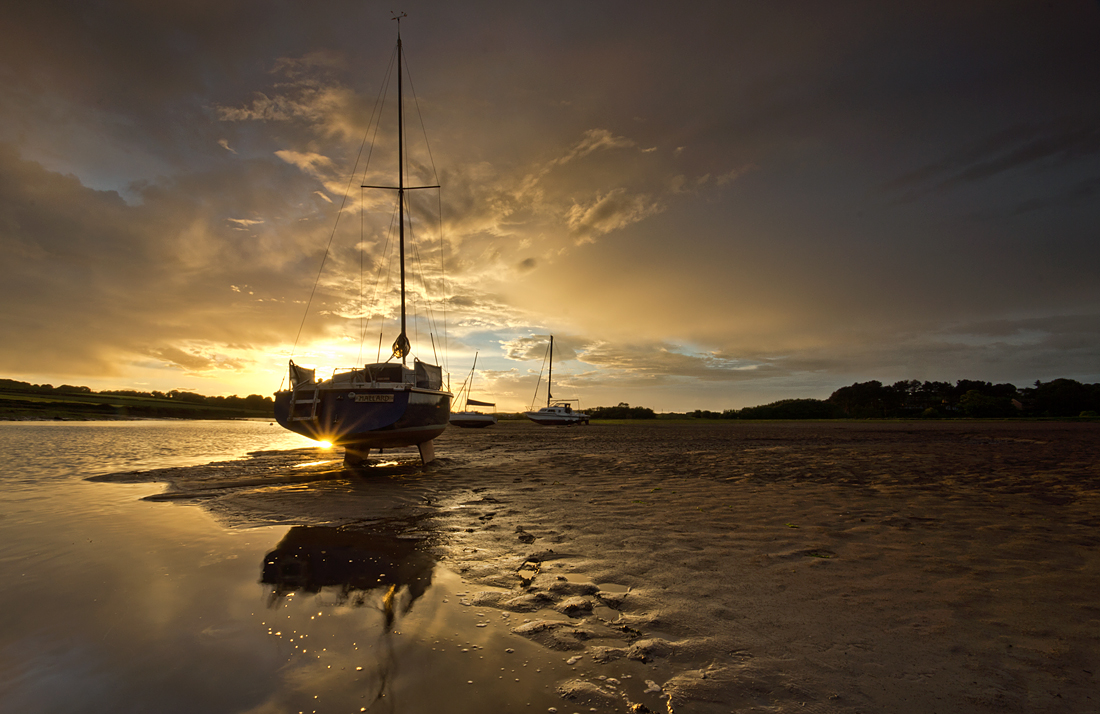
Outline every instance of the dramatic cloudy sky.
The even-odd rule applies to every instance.
[[[278,387],[288,358],[326,370],[376,359],[380,323],[384,347],[394,340],[393,321],[361,320],[393,306],[389,196],[358,185],[394,182],[386,118],[376,147],[358,156],[392,56],[396,27],[389,10],[406,10],[402,32],[417,103],[409,106],[413,182],[442,182],[443,192],[418,192],[417,212],[442,207],[442,224],[419,220],[411,241],[412,313],[434,316],[436,350],[459,383],[479,350],[478,393],[511,410],[531,402],[548,334],[556,335],[555,396],[579,396],[584,406],[625,402],[665,410],[736,408],[796,396],[822,397],[853,380],[980,379],[1024,385],[1061,376],[1100,382],[1100,5],[1095,0],[932,2],[479,2],[263,1],[40,0],[0,8],[0,376],[58,384],[268,395]],[[448,307],[420,296],[440,286],[440,251],[445,258]],[[298,343],[293,346],[331,235],[332,244]],[[417,322],[418,354],[434,362],[425,323]],[[431,156],[419,140],[423,118]]]

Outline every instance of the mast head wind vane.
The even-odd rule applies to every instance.
[[[396,20],[398,23],[398,36],[400,39],[400,23],[401,19],[407,17],[406,13],[402,11],[400,12],[396,12],[391,10],[392,20]]]

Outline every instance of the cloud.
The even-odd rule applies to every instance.
[[[715,181],[720,186],[726,185],[740,178],[750,172],[760,168],[754,164],[747,164],[733,169],[716,177]]]
[[[617,188],[597,197],[587,205],[575,204],[566,212],[566,219],[570,230],[578,241],[590,241],[599,236],[635,223],[664,210],[663,206],[648,195],[628,195],[625,189]]]
[[[256,219],[249,219],[227,218],[226,220],[234,224],[237,230],[246,230],[251,227],[257,225],[262,225],[265,221]]]
[[[260,227],[259,220],[207,216],[204,203],[181,200],[179,194],[147,186],[142,204],[131,207],[115,192],[90,190],[74,178],[47,171],[37,163],[23,160],[9,147],[0,146],[0,213],[7,227],[0,232],[0,250],[5,255],[8,275],[0,284],[0,301],[11,307],[0,314],[0,372],[25,374],[32,370],[77,375],[123,375],[134,360],[150,354],[191,369],[216,363],[221,371],[245,370],[250,361],[243,355],[254,346],[276,344],[287,335],[279,333],[278,324],[291,324],[283,301],[254,302],[281,294],[280,278],[296,284],[300,278],[270,270],[278,263],[254,250],[255,242],[228,226]],[[212,346],[185,354],[173,350],[182,342]],[[247,283],[254,296],[224,287]]]
[[[583,137],[562,154],[535,168],[521,181],[516,195],[519,200],[538,200],[544,196],[539,184],[556,168],[561,167],[599,151],[605,150],[630,148],[637,146],[634,141],[625,137],[617,137],[605,129],[590,129],[585,131]]]
[[[1011,215],[1022,215],[1031,212],[1063,207],[1072,208],[1087,202],[1094,201],[1100,192],[1100,176],[1095,176],[1080,181],[1067,187],[1060,193],[1047,195],[1043,197],[1032,197],[1018,202]]]
[[[726,357],[714,352],[700,352],[686,351],[681,347],[659,342],[645,344],[613,343],[600,341],[588,343],[578,358],[586,363],[636,378],[657,379],[687,377],[709,381],[740,381],[760,378],[762,371],[769,371],[772,366],[764,363]]]
[[[235,371],[243,369],[249,365],[247,361],[233,359],[217,353],[204,353],[200,350],[192,349],[187,351],[171,346],[166,346],[149,350],[149,355],[157,359],[182,368],[186,372],[202,374],[214,370],[230,370]]]
[[[550,335],[531,335],[501,342],[506,359],[517,361],[542,360],[547,358],[550,344]],[[566,336],[554,337],[554,359],[555,363],[577,359],[578,355],[577,345],[585,342],[575,337]]]
[[[585,136],[564,155],[552,162],[561,165],[600,150],[635,147],[636,143],[632,140],[625,137],[616,137],[609,131],[605,129],[592,129],[585,132]]]
[[[1010,14],[993,7],[954,6],[926,16],[886,3],[809,10],[795,18],[768,5],[716,3],[701,6],[694,30],[671,25],[658,6],[589,13],[595,44],[550,6],[530,5],[512,14],[457,12],[419,26],[410,40],[420,116],[430,128],[433,156],[414,152],[408,165],[418,181],[437,163],[443,195],[415,194],[410,251],[431,268],[446,260],[451,334],[503,374],[519,357],[536,361],[553,331],[568,378],[613,401],[708,408],[799,390],[827,391],[854,379],[973,377],[1006,380],[1096,375],[1097,335],[1084,321],[1097,314],[1096,161],[1100,139],[1100,55],[1092,4],[1034,4]],[[378,191],[340,206],[378,91],[374,84],[392,44],[391,23],[374,19],[361,3],[287,4],[137,5],[107,0],[91,15],[33,4],[0,8],[0,143],[0,251],[5,257],[0,322],[0,369],[25,373],[29,365],[64,379],[143,370],[215,380],[262,379],[268,362],[284,362],[330,238],[331,246],[298,349],[319,367],[357,356],[360,275],[383,280],[371,315],[393,305],[389,197]],[[393,150],[379,140],[366,183],[388,181]]]
[[[1047,167],[1088,158],[1100,153],[1100,115],[1036,124],[1016,124],[962,148],[936,161],[917,168],[887,183],[886,188],[893,190],[911,190],[944,191],[961,185],[988,180],[1000,174],[1024,168]]]
[[[280,150],[275,152],[276,156],[287,163],[297,167],[304,172],[316,178],[324,180],[326,176],[330,176],[333,168],[333,163],[330,158],[313,152],[300,152],[289,150]]]
[[[702,379],[706,381],[737,381],[760,376],[760,371],[770,369],[770,365],[759,362],[733,358],[712,352],[696,352],[663,342],[635,343],[610,342],[573,335],[563,335],[554,339],[554,364],[575,360],[600,370],[588,372],[592,379],[604,379],[620,381],[624,379],[644,380],[686,377]],[[531,335],[502,342],[505,358],[517,361],[542,360],[547,356],[550,335]],[[586,379],[575,375],[574,379]]]
[[[220,121],[237,123],[252,122],[300,124],[317,131],[323,136],[347,140],[362,139],[364,126],[359,118],[365,108],[356,95],[336,78],[335,70],[342,68],[343,59],[332,53],[313,53],[307,56],[294,58],[284,57],[276,60],[271,73],[282,78],[266,91],[256,91],[250,101],[236,106],[216,103],[211,107]]]

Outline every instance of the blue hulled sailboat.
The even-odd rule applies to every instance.
[[[405,186],[405,159],[402,75],[401,13],[398,19],[397,59],[398,85],[398,181],[396,186],[362,186],[366,188],[396,191],[398,197],[401,295],[400,333],[394,342],[389,360],[334,372],[331,378],[318,380],[314,370],[301,367],[291,360],[289,366],[289,388],[275,393],[275,417],[281,426],[310,438],[345,447],[345,463],[360,466],[371,449],[417,446],[424,464],[434,459],[433,440],[448,427],[452,394],[445,389],[441,367],[414,359],[411,368],[408,363],[411,347],[407,334],[406,311],[405,229],[408,214],[405,191],[421,189],[436,189],[440,186]]]

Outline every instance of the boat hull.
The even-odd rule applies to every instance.
[[[288,390],[275,393],[275,417],[281,426],[309,438],[359,450],[419,446],[441,435],[449,423],[451,393],[412,387],[401,389],[379,388],[364,388],[349,390],[345,387],[316,389],[316,402],[303,403],[301,397],[305,391],[311,395],[315,390],[298,390],[298,402],[294,403],[294,392]]]
[[[578,415],[548,415],[537,412],[528,412],[524,415],[536,424],[550,426],[563,426],[589,423],[589,417],[586,415],[582,416]]]
[[[495,415],[472,412],[457,412],[450,415],[450,424],[457,427],[466,428],[482,428],[495,425],[497,420]]]

